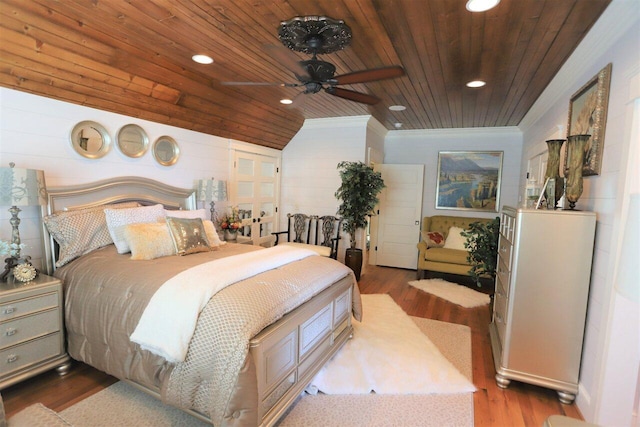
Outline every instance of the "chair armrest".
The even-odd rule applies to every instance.
[[[427,250],[427,243],[425,241],[421,241],[416,245],[419,250],[421,253]]]
[[[283,231],[279,232],[272,232],[271,234],[275,236],[275,241],[274,246],[277,246],[279,241],[279,235],[282,234],[289,234],[289,231]]]

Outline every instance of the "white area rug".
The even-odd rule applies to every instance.
[[[420,395],[382,395],[378,394],[356,395],[301,395],[278,423],[278,427],[369,427],[406,426],[439,427],[446,426],[473,427],[473,394],[468,392],[456,394]],[[209,425],[183,412],[171,407],[123,382],[119,382],[63,411],[59,414],[76,427],[109,427],[113,426],[158,427],[190,426],[197,427]],[[467,326],[412,317],[413,321],[423,334],[427,335],[449,361],[471,381],[472,376],[471,355],[471,331]]]
[[[421,280],[407,282],[412,286],[446,300],[466,308],[471,308],[489,304],[490,300],[489,295],[482,293],[461,285],[440,279],[425,279]]]
[[[475,387],[445,358],[434,344],[420,330],[407,314],[386,294],[362,295],[363,315],[363,322],[353,321],[354,337],[327,363],[313,380],[308,390],[318,390],[326,394],[368,394],[372,392],[379,394],[439,394],[469,392],[475,391]]]

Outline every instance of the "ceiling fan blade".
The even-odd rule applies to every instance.
[[[375,96],[349,90],[335,87],[331,86],[326,88],[325,91],[331,95],[339,97],[353,101],[370,105],[374,105],[381,100]]]
[[[328,81],[333,84],[338,84],[340,85],[361,83],[380,80],[400,77],[405,74],[403,67],[399,66],[389,66],[380,68],[358,71],[333,77],[334,78]]]
[[[311,78],[305,66],[301,64],[299,59],[283,46],[271,45],[265,45],[264,47],[268,54],[289,69],[302,80],[310,80]]]

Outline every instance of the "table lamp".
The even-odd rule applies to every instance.
[[[41,206],[47,204],[45,181],[43,171],[30,169],[16,168],[14,163],[10,163],[10,167],[4,167],[0,168],[0,206],[12,206],[9,210],[11,214],[10,223],[12,227],[12,232],[11,245],[16,248],[14,258],[20,258],[20,245],[21,243],[19,229],[20,220],[18,215],[21,210],[18,206]]]
[[[217,220],[215,212],[215,202],[227,200],[227,188],[226,181],[222,180],[216,180],[212,178],[210,179],[199,180],[197,194],[198,200],[202,200],[204,204],[210,203],[211,221],[216,225]]]

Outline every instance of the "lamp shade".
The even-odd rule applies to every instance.
[[[43,206],[47,204],[45,180],[43,170],[38,170],[10,167],[2,167],[0,170],[0,205],[5,206]]]
[[[227,188],[226,181],[220,180],[210,179],[205,180],[199,180],[197,194],[198,200],[208,203],[212,202],[225,201],[227,200]]]

